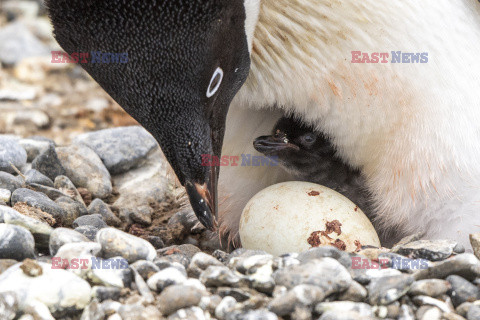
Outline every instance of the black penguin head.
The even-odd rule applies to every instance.
[[[118,103],[156,138],[182,184],[186,186],[193,207],[200,221],[210,229],[214,229],[216,222],[212,214],[216,214],[216,182],[218,178],[218,169],[202,166],[202,155],[207,154],[220,156],[223,140],[227,111],[232,100],[247,78],[250,62],[245,24],[246,12],[243,0],[158,0],[134,1],[112,0],[47,0],[47,5],[54,28],[54,34],[58,42],[67,53],[81,52],[128,53],[128,63],[87,63],[81,65]]]
[[[335,150],[329,141],[320,133],[316,132],[314,128],[293,117],[283,117],[278,121],[273,130],[272,135],[258,137],[254,142],[254,148],[258,151],[268,156],[273,156],[277,157],[280,164],[286,169],[294,173],[302,172],[302,175],[307,175],[316,171],[325,158],[333,157]]]

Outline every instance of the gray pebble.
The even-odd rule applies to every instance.
[[[240,281],[240,277],[233,273],[228,267],[224,266],[209,266],[206,270],[201,273],[200,277],[200,281],[207,287],[235,286]]]
[[[105,222],[109,225],[111,226],[118,227],[121,225],[121,221],[111,210],[109,206],[100,199],[94,199],[91,203],[88,208],[88,212],[90,216],[91,215],[100,214]]]
[[[65,211],[61,219],[61,225],[67,227],[71,227],[76,219],[80,217],[84,216],[88,214],[87,208],[83,204],[76,201],[69,197],[61,197],[54,201],[60,207]]]
[[[187,278],[182,272],[175,268],[166,268],[150,276],[147,282],[150,289],[155,291],[160,292],[169,286],[173,285],[182,284],[186,282]]]
[[[411,286],[414,281],[413,277],[409,275],[399,275],[397,276],[385,277],[374,279],[373,278],[367,288],[369,293],[368,300],[370,304],[375,305],[387,305],[397,300],[407,293]]]
[[[28,162],[32,162],[37,156],[44,152],[48,150],[51,145],[55,146],[55,144],[51,141],[45,141],[33,139],[22,139],[17,142],[26,150],[27,156],[27,160]]]
[[[14,259],[20,261],[27,258],[34,258],[34,250],[35,244],[34,239],[31,233],[26,229],[22,227],[14,225],[6,224],[0,224],[0,259]]]
[[[202,272],[208,268],[210,266],[223,266],[223,264],[212,256],[202,252],[199,252],[194,255],[187,270],[190,277],[198,278]]]
[[[4,320],[12,320],[15,318],[18,307],[18,299],[14,292],[2,292],[4,293],[0,293],[0,311]]]
[[[16,189],[22,188],[22,183],[20,179],[6,172],[0,171],[0,188],[9,190],[9,191],[13,193]]]
[[[76,219],[75,220],[72,225],[74,229],[75,228],[82,226],[92,226],[98,229],[100,229],[108,227],[106,223],[103,220],[101,215],[97,214],[89,214],[87,215],[81,216]]]
[[[60,247],[61,247],[65,244],[70,243],[87,242],[91,241],[87,237],[71,229],[65,228],[55,228],[51,234],[50,238],[49,247],[51,256],[55,256]]]
[[[15,166],[20,171],[27,161],[27,156],[26,152],[18,143],[16,138],[9,136],[4,136],[0,135],[0,171],[4,171],[10,173],[15,173],[15,171],[11,165]],[[1,28],[0,30],[0,40],[1,38]],[[0,46],[1,49],[1,43]]]
[[[330,313],[331,315],[338,314],[356,313],[359,317],[355,319],[364,319],[361,317],[373,317],[373,312],[371,306],[365,303],[352,302],[344,301],[336,301],[334,302],[323,302],[316,305],[315,310],[319,314]],[[322,317],[320,319],[325,319],[328,317]]]
[[[48,149],[35,158],[32,164],[32,168],[37,170],[49,178],[53,181],[57,176],[61,175],[65,175],[66,172],[65,169],[60,162],[56,151],[54,146],[50,145]]]
[[[55,178],[54,185],[55,188],[66,194],[76,201],[80,203],[84,206],[85,206],[83,199],[75,186],[71,180],[66,176],[60,175]]]
[[[460,276],[454,275],[449,275],[446,279],[451,285],[451,289],[449,292],[449,294],[455,307],[465,302],[472,302],[476,300],[480,300],[480,288],[479,288]]]
[[[93,226],[88,225],[84,225],[76,228],[73,230],[83,235],[89,239],[89,240],[94,241],[96,240],[96,236],[99,230],[99,229]]]
[[[28,187],[33,190],[40,193],[44,194],[49,198],[54,201],[62,197],[68,197],[68,195],[63,193],[60,191],[54,188],[38,184],[32,183],[28,186]]]
[[[188,308],[180,309],[166,318],[169,320],[181,320],[185,319],[194,320],[205,320],[207,319],[202,309],[198,307],[192,307]]]
[[[453,254],[454,250],[457,246],[457,242],[449,240],[419,240],[403,245],[397,246],[393,252],[406,256],[413,259],[426,259],[432,261],[438,261],[445,260]]]
[[[326,257],[329,257],[334,259],[341,263],[345,268],[351,268],[352,264],[352,260],[350,255],[346,252],[337,249],[337,248],[329,246],[319,247],[310,249],[299,254],[297,258],[301,263],[306,263],[314,259],[318,259]]]
[[[68,147],[57,148],[56,150],[61,163],[66,171],[66,176],[69,177],[76,187],[82,187],[89,190],[95,198],[105,198],[112,193],[112,187],[111,178],[109,173],[96,153],[91,149],[85,146],[72,145]]]
[[[480,262],[473,254],[465,253],[453,257],[444,261],[437,262],[433,264],[430,268],[422,270],[417,271],[413,274],[416,280],[422,279],[435,278],[441,279],[453,274],[461,276],[467,279],[474,279],[480,276]]]
[[[121,290],[119,288],[111,287],[100,286],[96,286],[92,288],[92,297],[96,298],[99,302],[102,302],[106,300],[111,300],[118,301],[120,297]]]
[[[13,65],[28,57],[41,56],[49,55],[50,51],[49,48],[33,35],[27,27],[22,22],[14,22],[0,29],[0,61],[8,65]]]
[[[121,256],[128,260],[129,264],[139,260],[146,260],[153,261],[157,255],[156,251],[152,245],[147,241],[145,240],[119,230],[112,228],[102,228],[97,234],[97,240],[102,246],[102,253],[105,258],[108,258],[117,256]]]
[[[478,234],[470,234],[470,242],[472,246],[473,250],[474,253],[477,258],[480,259],[480,233],[476,233]]]
[[[362,285],[355,281],[352,281],[352,282],[349,288],[338,297],[339,300],[344,301],[363,302],[367,298],[368,292]]]
[[[19,202],[25,202],[28,206],[37,208],[43,211],[52,215],[57,221],[61,221],[66,214],[66,212],[63,208],[43,194],[29,189],[24,188],[20,188],[13,192],[11,201],[13,205]]]
[[[11,196],[11,191],[7,189],[0,188],[0,205],[5,205],[10,204]]]
[[[207,293],[197,288],[190,286],[176,285],[172,285],[163,290],[158,299],[158,307],[160,311],[163,315],[169,315],[180,309],[196,306],[199,304],[203,296],[205,296]]]
[[[33,184],[38,184],[50,187],[54,187],[54,184],[52,180],[43,174],[39,171],[34,169],[31,169],[25,173],[25,177],[26,179],[25,181],[28,185]]]
[[[163,268],[169,267],[173,264],[178,264],[183,267],[183,271],[187,269],[190,263],[190,259],[185,255],[181,253],[173,253],[175,254],[165,255],[155,260],[154,263],[161,269],[165,269]]]
[[[112,175],[123,173],[139,165],[147,156],[152,150],[158,146],[156,140],[143,128],[136,125],[131,127],[125,127],[109,129],[83,134],[75,138],[75,142],[87,145],[96,152]]]
[[[296,307],[311,307],[324,300],[325,296],[324,292],[320,288],[316,286],[310,285],[299,285],[290,290],[284,295],[275,298],[270,302],[269,306],[269,310],[273,312],[279,316],[284,316],[288,315],[294,311]]]
[[[132,264],[131,267],[137,271],[142,277],[144,280],[148,280],[151,276],[160,271],[160,270],[153,262],[144,260],[139,260]]]
[[[480,306],[476,306],[474,305],[468,310],[467,315],[467,320],[476,320],[480,319]]]
[[[437,279],[427,279],[423,280],[415,281],[411,287],[408,292],[409,295],[424,295],[432,297],[438,297],[444,295],[452,287],[448,281]]]

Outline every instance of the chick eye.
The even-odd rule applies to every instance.
[[[218,90],[222,82],[224,73],[223,74],[223,70],[219,67],[218,67],[213,74],[208,87],[206,95],[208,99],[209,98],[212,97]]]
[[[314,144],[317,138],[316,135],[312,134],[306,134],[302,136],[302,142],[308,145]]]

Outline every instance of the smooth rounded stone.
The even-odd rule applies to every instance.
[[[335,293],[342,292],[348,289],[351,284],[352,279],[347,269],[336,260],[327,257],[316,260],[312,260],[301,265],[295,265],[279,270],[274,273],[274,278],[276,285],[284,286],[290,289],[301,284],[308,284],[318,286],[323,290],[326,296]]]
[[[161,320],[161,314],[155,307],[151,306],[144,307],[144,306],[137,304],[126,304],[122,305],[118,311],[120,318],[118,319],[139,320]]]
[[[54,229],[48,224],[22,214],[13,209],[9,207],[4,206],[0,206],[0,222],[3,223],[20,226],[28,230],[34,237],[36,246],[42,248],[48,248],[50,236]]]
[[[34,184],[38,184],[50,187],[54,187],[54,184],[52,180],[40,172],[40,171],[33,169],[29,170],[25,173],[25,181],[27,185]]]
[[[231,271],[228,267],[224,266],[209,266],[206,270],[201,273],[200,277],[200,281],[207,287],[234,286],[239,283],[241,278]]]
[[[88,242],[90,241],[86,236],[71,229],[65,228],[57,228],[53,230],[50,236],[49,247],[51,256],[55,256],[60,248],[65,244],[69,243]]]
[[[361,317],[373,317],[373,311],[371,306],[365,303],[352,302],[346,301],[336,301],[332,302],[324,302],[320,303],[315,306],[315,312],[318,314],[323,314],[329,312],[333,314],[335,313],[339,314],[346,313],[357,313]],[[356,318],[359,319],[364,319],[362,318]]]
[[[386,277],[401,275],[403,273],[396,269],[377,269],[353,268],[350,272],[354,280],[358,282],[363,285],[367,285],[372,279],[376,279]]]
[[[367,288],[369,293],[368,300],[370,304],[375,305],[387,305],[397,300],[407,293],[411,286],[414,281],[413,277],[409,275],[399,275],[397,276],[385,277],[374,279],[373,278]]]
[[[191,277],[198,278],[202,272],[208,268],[210,266],[223,266],[223,264],[215,258],[214,257],[202,252],[200,252],[195,254],[192,258],[190,262],[190,264],[187,270],[189,276]]]
[[[150,303],[154,302],[155,299],[151,291],[143,278],[134,268],[129,268],[132,272],[134,279],[137,291],[138,291],[146,303]]]
[[[438,297],[443,295],[447,293],[447,291],[452,287],[448,281],[439,279],[427,279],[423,280],[415,281],[411,287],[408,292],[409,295],[424,295],[432,297]]]
[[[42,269],[42,275],[34,277],[26,275],[22,269],[23,263],[16,264],[0,275],[0,293],[9,292],[14,292],[18,299],[20,311],[26,310],[30,306],[35,305],[39,303],[47,307],[52,314],[60,317],[67,312],[81,310],[89,303],[91,288],[87,282],[69,271],[58,269],[53,269],[50,264],[39,262],[38,264]]]
[[[449,275],[446,279],[451,285],[451,289],[448,294],[451,298],[454,305],[456,307],[465,302],[472,302],[480,299],[480,288],[471,283],[465,279],[459,276],[455,275]]]
[[[12,292],[4,292],[0,294],[0,313],[2,317],[2,319],[8,320],[12,320],[15,318],[17,309],[18,309],[18,302],[16,294]]]
[[[64,210],[65,214],[61,217],[62,225],[70,228],[71,226],[76,227],[72,224],[79,218],[88,214],[87,208],[83,204],[76,201],[69,197],[61,197],[54,201],[60,207]]]
[[[219,261],[225,264],[229,260],[229,256],[230,256],[227,252],[220,250],[215,250],[212,254],[212,256],[216,258]]]
[[[154,262],[143,260],[139,260],[132,264],[131,267],[139,273],[145,281],[155,274],[161,270],[153,263]]]
[[[170,320],[180,320],[184,319],[199,320],[206,320],[207,318],[204,312],[201,308],[197,307],[189,307],[191,308],[187,308],[181,309],[170,315],[167,319]]]
[[[159,148],[150,154],[144,164],[138,168],[113,177],[114,183],[120,195],[113,205],[119,208],[119,217],[124,221],[131,221],[142,224],[147,225],[151,224],[151,216],[154,211],[152,207],[165,201],[166,197],[172,193],[172,187],[167,177],[167,162],[161,160],[165,158]]]
[[[416,314],[416,318],[420,320],[442,320],[442,313],[439,309],[435,307],[426,306],[422,306],[417,310]]]
[[[273,299],[268,306],[269,310],[273,312],[279,316],[284,316],[288,315],[294,311],[296,307],[311,307],[324,300],[325,296],[323,292],[319,287],[310,285],[299,285],[290,290],[284,295],[279,296]]]
[[[355,281],[352,281],[352,282],[349,288],[338,297],[339,300],[343,301],[364,302],[368,295],[368,292],[362,285]]]
[[[470,242],[474,253],[477,258],[480,259],[480,233],[476,233],[478,234],[470,234],[469,239],[470,237]]]
[[[144,238],[153,245],[156,250],[161,249],[165,247],[165,244],[161,238],[157,236],[156,236],[149,235]]]
[[[11,174],[6,172],[0,171],[0,188],[9,190],[9,191],[13,193],[16,189],[22,188],[22,184],[21,180]]]
[[[162,314],[166,316],[170,315],[178,310],[194,306],[198,306],[203,296],[206,296],[208,293],[204,291],[197,288],[191,286],[177,285],[171,285],[164,289],[161,293],[157,300],[158,302],[157,306]]]
[[[275,287],[275,282],[273,278],[273,274],[272,261],[271,261],[266,264],[249,269],[246,276],[245,275],[244,280],[248,283],[250,287],[260,292],[270,295],[273,291]]]
[[[10,190],[6,189],[0,188],[0,205],[3,204],[9,204],[11,199],[11,194],[12,194]]]
[[[97,299],[100,303],[106,300],[112,300],[117,301],[120,299],[121,289],[119,288],[114,287],[98,286],[94,286],[92,289],[92,297]]]
[[[78,202],[85,206],[84,200],[83,199],[79,192],[71,180],[66,176],[60,175],[55,178],[54,185],[55,188],[66,194],[73,199]]]
[[[412,309],[409,305],[405,304],[402,304],[400,308],[400,315],[398,318],[398,319],[403,320],[415,320],[414,314]]]
[[[244,258],[235,258],[230,260],[229,265],[230,268],[235,269],[239,272],[243,274],[252,274],[257,272],[257,270],[267,265],[273,266],[273,259],[274,259],[272,255],[267,254],[265,255],[256,255]]]
[[[480,319],[480,306],[475,306],[475,305],[471,307],[470,308],[467,313],[467,320],[476,320]]]
[[[89,277],[93,283],[106,286],[120,288],[129,287],[133,280],[132,270],[130,270],[128,263],[125,258],[119,257],[107,259],[95,258],[92,261],[92,265],[91,272],[89,275]]]
[[[416,280],[425,279],[436,278],[441,279],[445,278],[450,275],[458,275],[470,280],[480,277],[480,262],[474,255],[469,253],[460,254],[449,259],[442,261],[434,263],[430,268],[422,270],[418,270],[413,274]]]
[[[112,193],[112,184],[110,174],[97,154],[91,149],[85,146],[71,145],[72,146],[58,148],[56,149],[60,162],[66,171],[66,176],[70,178],[70,179],[76,187],[82,187],[88,189],[95,198],[105,198]]]
[[[100,199],[97,198],[92,201],[88,208],[88,213],[89,215],[93,215],[97,214],[101,215],[103,219],[109,226],[118,227],[121,225],[121,220],[115,215],[107,204]]]
[[[228,317],[228,319],[237,320],[278,320],[278,317],[273,313],[265,309],[258,309],[256,310],[249,310],[245,312],[235,311],[233,313],[231,317]]]
[[[237,303],[236,299],[232,297],[228,296],[225,296],[218,305],[215,310],[215,317],[221,320],[224,320],[234,309]]]
[[[187,278],[182,272],[175,268],[166,268],[152,275],[148,278],[147,283],[150,289],[155,291],[160,292],[169,286],[174,285],[182,284],[187,281]]]
[[[416,296],[412,298],[412,300],[416,305],[421,306],[427,305],[429,306],[433,306],[439,309],[444,313],[447,313],[453,311],[453,308],[449,308],[449,306],[444,302],[440,300],[431,297],[425,296]]]
[[[0,135],[0,171],[4,171],[8,173],[15,173],[15,171],[11,165],[15,166],[17,169],[21,169],[26,164],[27,160],[27,156],[26,152],[18,143],[16,138],[9,136],[4,136]],[[1,37],[1,28],[0,30],[0,39]]]
[[[157,251],[158,255],[161,256],[168,256],[174,254],[180,253],[184,255],[188,258],[189,262],[193,257],[193,256],[201,251],[197,246],[190,244],[183,244],[181,245],[175,245],[163,248]]]
[[[22,139],[18,141],[18,144],[22,146],[25,150],[27,154],[27,160],[28,162],[32,162],[37,156],[44,152],[48,150],[51,145],[55,146],[54,145],[54,143],[50,141],[45,141],[33,139]]]
[[[453,312],[449,312],[447,313],[443,313],[442,316],[443,317],[442,320],[465,320],[465,318]]]
[[[20,188],[13,192],[11,201],[13,206],[18,202],[22,202],[27,204],[28,206],[40,209],[41,210],[52,215],[57,221],[62,221],[62,219],[67,213],[64,209],[45,195],[41,193],[28,189],[24,188]]]
[[[168,224],[168,225],[173,226],[177,224],[179,224],[183,226],[186,230],[190,230],[194,228],[198,223],[198,219],[196,218],[195,214],[191,208],[187,207],[177,212],[169,219]]]
[[[89,240],[94,241],[96,240],[96,236],[99,230],[99,229],[93,226],[86,225],[84,226],[79,226],[73,230],[87,237]]]
[[[92,226],[98,229],[100,229],[108,227],[106,223],[103,220],[101,215],[97,214],[86,214],[88,215],[81,216],[76,219],[75,220],[72,225],[75,228],[82,226]]]
[[[235,298],[235,300],[239,302],[243,302],[252,298],[254,296],[259,294],[255,291],[251,289],[245,288],[240,289],[240,288],[223,287],[219,287],[216,291],[216,294],[223,298],[228,296],[231,297]]]
[[[62,197],[68,197],[68,195],[54,188],[38,184],[33,183],[27,186],[29,187],[29,188],[37,192],[41,193],[45,195],[50,199],[54,201]]]
[[[49,178],[53,181],[57,176],[66,174],[65,168],[62,165],[59,159],[56,151],[54,146],[50,145],[48,149],[35,158],[32,163],[32,169],[37,170]]]
[[[139,260],[145,260],[152,261],[156,258],[157,254],[155,249],[148,241],[124,232],[114,228],[102,228],[97,234],[97,240],[102,246],[102,254],[104,258],[108,258],[117,256],[121,256],[128,260],[129,264]]]
[[[16,23],[11,23],[0,29],[0,61],[8,65],[13,65],[28,57],[41,56],[48,55],[50,52],[49,48],[45,45],[33,35],[24,23],[20,22],[14,22]]]
[[[418,240],[410,243],[398,246],[392,252],[400,254],[408,257],[414,259],[426,259],[432,261],[438,261],[445,260],[453,254],[454,250],[457,246],[457,242],[450,240]]]
[[[112,175],[123,173],[137,166],[147,157],[150,152],[158,146],[156,140],[143,128],[136,125],[131,127],[124,127],[109,129],[82,134],[74,139],[74,143],[85,144],[96,152]]]
[[[34,258],[34,250],[35,244],[34,239],[31,233],[26,229],[22,227],[14,225],[6,224],[0,224],[0,259],[14,259],[20,261],[27,258]]]
[[[297,259],[303,264],[315,259],[318,259],[328,257],[332,258],[336,260],[342,264],[346,268],[351,268],[352,264],[352,260],[351,256],[347,252],[343,251],[331,246],[324,246],[320,247],[312,248],[308,250],[298,254]]]
[[[154,263],[161,269],[172,266],[172,264],[177,264],[181,266],[185,270],[187,269],[190,263],[190,260],[185,254],[181,253],[173,253],[173,254],[162,256],[155,260]]]

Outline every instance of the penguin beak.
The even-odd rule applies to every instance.
[[[217,222],[218,216],[217,185],[218,180],[217,167],[211,167],[210,174],[210,179],[208,183],[201,184],[190,181],[186,181],[185,186],[190,202],[195,214],[200,222],[208,229],[212,231],[216,231],[218,226]]]
[[[296,151],[301,150],[296,144],[289,143],[288,139],[284,136],[279,136],[275,135],[275,136],[269,135],[271,136],[263,136],[259,137],[255,140],[253,144],[255,149],[261,153],[267,155],[271,155],[278,154],[279,152],[291,150]]]

